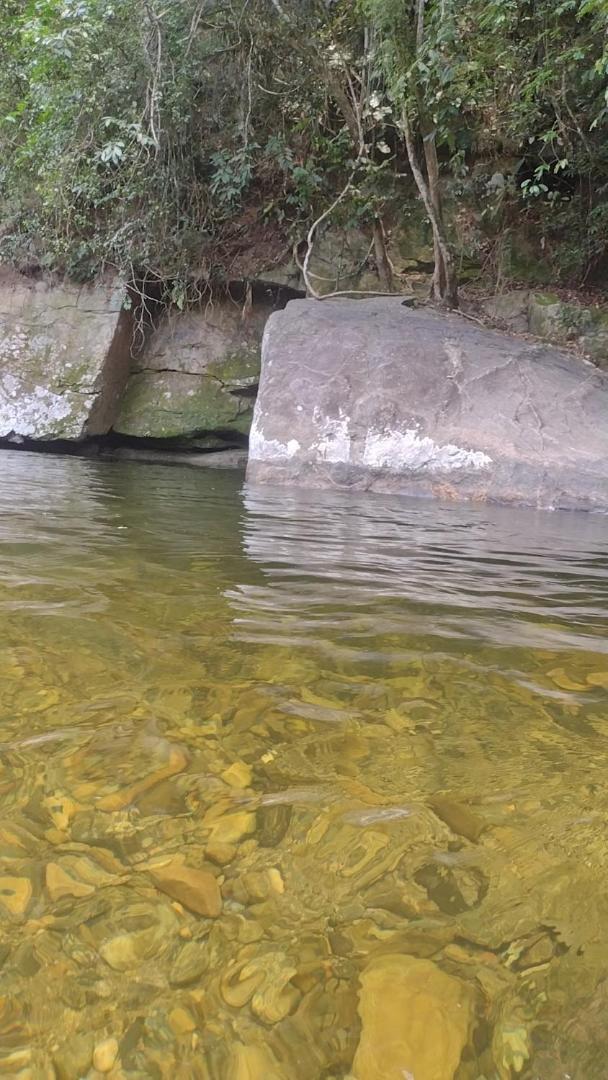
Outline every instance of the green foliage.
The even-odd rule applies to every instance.
[[[608,139],[608,0],[426,0],[424,44],[416,48],[415,5],[393,0],[181,0],[4,0],[0,17],[0,257],[41,264],[83,278],[107,266],[176,282],[229,274],[255,219],[288,248],[352,180],[332,219],[365,225],[389,206],[395,214],[404,197],[406,164],[399,124],[403,107],[429,125],[444,167],[463,177],[476,159],[509,155],[523,164],[514,195],[501,192],[501,215],[514,203],[540,236],[559,229],[580,239],[580,273],[604,251],[608,238]]]
[[[86,276],[109,264],[126,273],[135,272],[172,278],[224,272],[231,258],[226,235],[249,204],[272,201],[277,217],[311,215],[311,198],[324,185],[307,150],[319,135],[318,111],[322,89],[294,54],[290,38],[265,0],[239,4],[185,0],[169,5],[158,0],[15,0],[1,40],[0,107],[0,198],[5,209],[1,254],[20,260],[36,259],[77,276]]]
[[[511,157],[520,164],[515,197],[509,194],[510,184],[499,191],[494,226],[510,226],[516,201],[518,215],[544,244],[550,237],[553,250],[561,231],[568,275],[583,277],[608,245],[607,215],[603,208],[608,179],[608,142],[605,135],[608,118],[608,0],[425,0],[425,38],[421,49],[416,47],[416,3],[406,5],[397,0],[359,0],[363,17],[371,21],[378,35],[377,64],[389,94],[399,109],[406,107],[415,118],[424,109],[428,135],[434,138],[445,163],[462,173],[479,158]]]

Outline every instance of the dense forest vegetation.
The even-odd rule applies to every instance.
[[[608,0],[4,0],[0,26],[0,254],[3,259],[60,271],[83,279],[110,265],[122,273],[154,275],[170,283],[174,299],[181,302],[191,280],[229,276],[235,251],[273,233],[288,248],[297,245],[303,261],[316,233],[331,218],[370,229],[380,278],[391,288],[384,222],[416,188],[432,226],[435,255],[434,295],[455,303],[456,291],[450,247],[450,220],[445,221],[441,201],[442,177],[469,177],[475,161],[510,160],[500,182],[484,190],[484,214],[495,230],[514,212],[542,236],[559,237],[559,270],[570,282],[591,279],[602,267],[608,239]]]

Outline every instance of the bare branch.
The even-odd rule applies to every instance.
[[[416,0],[416,52],[419,54],[424,43],[424,23],[426,0]]]
[[[326,220],[342,201],[346,196],[350,190],[358,167],[359,161],[357,160],[346,184],[338,195],[326,210],[314,221],[309,230],[307,236],[307,249],[304,261],[302,265],[302,272],[307,292],[315,299],[321,299],[321,297],[316,291],[312,285],[308,271],[309,263],[313,248],[316,231],[325,219]]]

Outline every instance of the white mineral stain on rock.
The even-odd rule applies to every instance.
[[[315,408],[313,415],[313,421],[319,431],[319,438],[313,445],[312,449],[321,460],[333,463],[345,463],[349,461],[351,454],[350,419],[343,410],[339,409],[338,417],[323,415],[319,409]]]
[[[411,428],[404,431],[370,429],[366,434],[361,464],[374,469],[386,468],[402,471],[422,470],[433,473],[464,469],[482,470],[492,464],[492,459],[484,452],[465,448],[451,443],[439,444],[429,437],[420,435],[417,429]],[[354,460],[349,418],[341,408],[337,416],[324,415],[317,407],[313,413],[313,423],[316,429],[316,436],[310,447],[310,458],[314,461],[345,464]],[[271,462],[290,460],[301,450],[301,445],[295,437],[287,442],[272,438],[266,438],[263,431],[264,417],[259,413],[255,415],[250,437],[250,459]]]
[[[261,461],[276,461],[287,460],[295,456],[300,449],[300,444],[296,439],[292,439],[285,443],[275,439],[266,439],[260,425],[259,416],[254,422],[250,433],[249,450],[250,458]]]
[[[3,286],[0,316],[0,436],[24,439],[80,439],[91,419],[107,428],[114,399],[114,376],[118,358],[112,359],[113,369],[106,371],[109,347],[115,336],[124,290],[122,284],[117,289],[100,286],[89,287],[34,285],[14,272]],[[125,370],[129,363],[127,343],[121,362]],[[105,404],[107,399],[107,411],[95,409],[99,403]],[[106,386],[106,373],[111,377]]]
[[[0,382],[0,432],[14,431],[24,436],[36,436],[41,430],[45,431],[70,416],[73,406],[65,396],[55,393],[40,386],[26,388],[12,375],[6,373]]]
[[[432,472],[447,471],[466,468],[479,469],[487,467],[492,463],[492,459],[484,452],[467,449],[451,443],[439,444],[427,436],[421,436],[417,430],[413,428],[402,431],[380,431],[370,430],[366,436],[363,454],[363,463],[370,468],[389,468],[401,470],[424,470]]]

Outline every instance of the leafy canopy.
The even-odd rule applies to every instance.
[[[124,273],[147,273],[168,280],[232,275],[248,242],[292,244],[333,199],[356,164],[352,188],[336,213],[364,223],[389,205],[396,214],[404,197],[406,164],[398,118],[403,107],[428,118],[444,169],[463,174],[475,159],[510,155],[527,163],[514,196],[539,228],[559,227],[584,240],[585,259],[602,253],[608,237],[608,102],[608,0],[426,0],[424,48],[415,50],[415,4],[397,0],[48,0],[4,0],[0,24],[0,256],[86,277],[110,264]],[[572,178],[567,200],[559,176]],[[353,115],[361,130],[363,153],[353,126]]]

